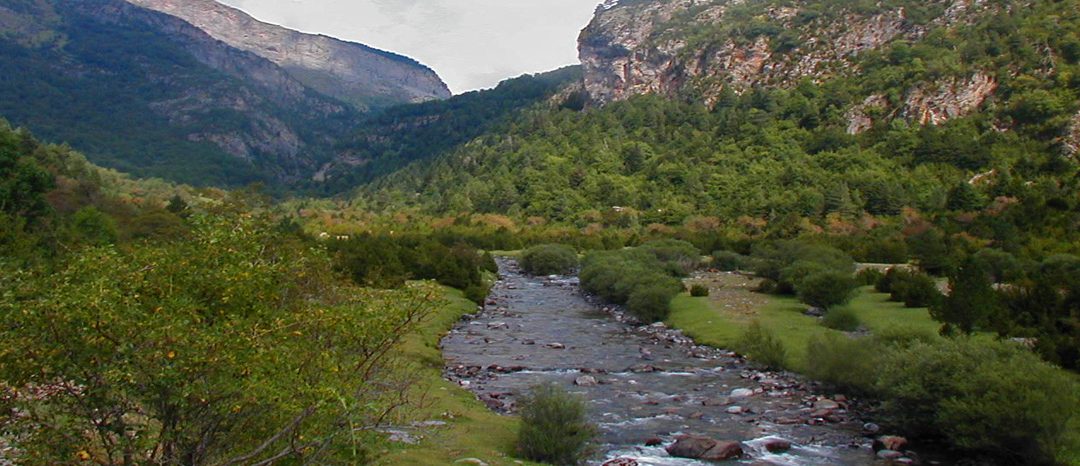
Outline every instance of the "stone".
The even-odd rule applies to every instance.
[[[598,385],[597,379],[592,376],[587,375],[581,376],[576,378],[574,382],[575,385],[585,387],[590,387]]]
[[[726,409],[727,414],[733,414],[735,415],[742,414],[746,411],[743,407],[739,406],[731,406]]]
[[[881,428],[878,424],[868,422],[868,423],[863,424],[862,428],[864,435],[872,436],[877,434],[881,432]]]
[[[479,466],[488,466],[487,463],[477,458],[460,458],[462,459],[455,460],[453,464],[457,464]]]
[[[666,448],[669,455],[676,457],[717,461],[722,461],[740,457],[744,454],[740,442],[726,441],[718,441],[707,437],[686,435],[678,437],[675,443]]]
[[[653,447],[654,446],[659,446],[663,444],[663,440],[657,437],[654,437],[647,439],[644,443],[645,446]]]
[[[713,407],[724,406],[732,403],[727,399],[723,399],[709,398],[711,399],[706,399],[702,401],[701,405],[708,407]]]
[[[873,443],[873,450],[876,451],[886,450],[901,451],[907,446],[908,441],[905,437],[885,435],[877,438]]]
[[[639,464],[636,460],[628,458],[618,458],[606,462],[601,466],[639,466]]]
[[[903,457],[903,453],[897,451],[885,449],[884,450],[880,450],[875,454],[879,459],[886,460],[895,460]]]
[[[704,418],[705,414],[701,412],[694,412],[688,416],[689,419],[698,420]]]
[[[812,317],[822,317],[825,315],[825,311],[821,308],[815,307],[810,307],[804,311],[804,315]]]
[[[548,348],[555,349],[564,349],[566,348],[564,344],[559,343],[555,342],[556,343],[550,343],[546,345]]]
[[[661,370],[655,366],[647,364],[640,364],[629,367],[629,371],[636,373],[645,373],[660,372]]]
[[[818,401],[814,403],[813,408],[817,410],[833,410],[840,409],[840,404],[832,400],[827,399],[823,399]]]
[[[768,451],[772,453],[778,453],[790,450],[792,446],[791,442],[787,440],[779,438],[767,438],[762,442],[762,446]]]
[[[742,388],[738,389],[734,389],[730,394],[730,397],[735,398],[744,398],[749,397],[754,395],[754,391],[750,389]]]

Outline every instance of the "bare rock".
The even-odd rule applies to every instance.
[[[726,441],[718,441],[710,438],[698,436],[682,436],[677,438],[675,443],[666,448],[669,455],[677,457],[715,461],[722,461],[740,457],[744,454],[740,442]]]
[[[580,376],[575,379],[574,384],[578,386],[586,387],[590,387],[598,385],[597,379],[592,376],[586,375],[584,376]]]
[[[887,435],[879,437],[873,442],[873,447],[874,451],[888,450],[901,451],[908,445],[908,441],[905,437]]]

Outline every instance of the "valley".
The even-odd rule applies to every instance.
[[[436,71],[403,54],[264,22],[240,8],[209,0],[0,0],[0,465],[519,465],[673,466],[717,464],[780,465],[1079,465],[1080,451],[1080,7],[1076,1],[952,0],[624,0],[603,2],[577,38],[578,60],[562,68],[507,78],[494,87],[452,95]],[[442,29],[401,32],[422,45],[454,33],[455,16],[482,6],[387,1],[378,5],[403,22],[445,15]],[[312,0],[274,4],[313,22],[324,7],[345,16],[352,6]]]

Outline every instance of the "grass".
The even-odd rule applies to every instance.
[[[507,465],[534,464],[513,459],[519,420],[515,417],[498,415],[490,411],[469,392],[444,379],[442,373],[444,362],[438,346],[439,340],[463,315],[475,312],[475,304],[464,298],[461,292],[446,288],[447,304],[421,325],[418,331],[406,338],[401,348],[403,357],[418,370],[420,379],[414,395],[423,398],[422,406],[411,410],[397,422],[405,424],[415,421],[443,420],[447,425],[425,433],[419,445],[394,444],[384,452],[377,464],[390,465],[410,464],[425,465],[453,464],[456,459],[477,458],[490,465]]]
[[[756,319],[783,342],[788,354],[788,365],[797,372],[804,367],[807,345],[812,336],[835,331],[823,327],[818,319],[802,314],[808,308],[794,297],[780,296],[768,296],[752,313],[727,311],[719,301],[707,297],[695,298],[683,293],[672,301],[672,312],[666,322],[670,326],[680,329],[699,343],[722,348],[732,348],[750,322]],[[888,302],[888,295],[874,292],[873,287],[862,287],[849,305],[863,324],[873,333],[889,328],[910,328],[935,334],[941,325],[934,321],[926,308],[907,309],[900,303]],[[737,293],[751,293],[747,288]]]

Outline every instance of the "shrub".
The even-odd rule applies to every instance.
[[[849,307],[835,307],[829,310],[825,315],[822,321],[823,325],[831,329],[849,332],[857,330],[861,324],[860,320],[854,310]]]
[[[749,266],[749,258],[737,253],[729,251],[717,251],[712,254],[711,267],[723,271],[737,271]]]
[[[806,375],[815,380],[820,381],[840,390],[860,394],[870,393],[874,388],[875,378],[874,376],[880,355],[875,351],[871,351],[871,341],[866,338],[852,338],[831,333],[813,336],[807,344]]]
[[[874,268],[866,268],[856,273],[856,279],[859,284],[863,286],[876,286],[879,281],[884,278],[885,274],[879,270]]]
[[[918,272],[901,271],[895,275],[891,285],[891,293],[890,300],[904,303],[907,308],[930,307],[939,303],[942,296],[934,279],[926,274]]]
[[[530,248],[524,251],[521,256],[520,264],[525,271],[532,275],[559,275],[572,273],[578,266],[578,259],[576,251],[568,246],[557,244],[547,244]]]
[[[641,252],[648,253],[660,262],[662,269],[674,275],[685,276],[697,268],[701,262],[701,255],[698,248],[687,242],[671,239],[647,242],[636,249]]]
[[[709,296],[710,292],[708,286],[700,284],[694,284],[690,290],[690,295],[693,297],[705,297]]]
[[[893,423],[913,434],[941,435],[958,448],[990,453],[1000,458],[1030,464],[1051,464],[1067,433],[1070,418],[1077,415],[1080,389],[1070,375],[1040,360],[1036,355],[1009,343],[960,338],[953,340],[941,340],[931,344],[920,343],[886,352],[878,372],[877,390],[885,400],[884,409]]]
[[[778,285],[776,281],[769,279],[763,279],[758,285],[753,288],[753,291],[759,293],[770,294],[775,293]]]
[[[670,302],[678,292],[669,285],[662,283],[654,283],[637,289],[632,292],[627,302],[627,307],[630,313],[643,322],[650,323],[662,321],[668,317],[670,310]]]
[[[769,369],[783,369],[786,365],[786,350],[783,345],[782,341],[761,325],[759,321],[754,320],[736,343],[736,349],[749,359]]]
[[[520,453],[529,460],[550,463],[556,465],[577,465],[583,463],[589,455],[589,446],[596,433],[596,428],[586,420],[586,409],[584,401],[555,385],[541,385],[533,388],[521,402],[521,426],[518,437],[517,446]]]
[[[803,279],[798,285],[797,293],[801,301],[809,305],[826,309],[846,303],[850,300],[856,287],[856,282],[848,273],[826,271],[824,272],[817,272]]]

